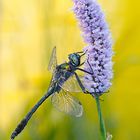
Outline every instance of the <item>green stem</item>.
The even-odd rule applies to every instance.
[[[96,96],[95,99],[96,101],[98,114],[100,125],[101,139],[102,140],[106,140],[106,131],[104,122],[102,114],[101,109],[100,103],[99,96]],[[92,96],[94,97],[93,94]]]

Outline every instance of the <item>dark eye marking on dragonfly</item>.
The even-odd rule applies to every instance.
[[[69,93],[71,92],[81,92],[88,93],[84,87],[82,83],[82,81],[76,72],[76,70],[79,70],[89,74],[93,74],[80,68],[78,68],[84,64],[84,63],[85,62],[81,63],[81,57],[87,52],[81,52],[73,53],[68,56],[69,60],[69,61],[59,65],[57,65],[56,51],[56,47],[54,47],[48,67],[48,71],[49,69],[53,74],[51,82],[47,92],[35,105],[31,110],[32,111],[28,112],[24,119],[20,122],[14,131],[11,136],[11,140],[13,140],[24,128],[25,127],[32,116],[42,103],[51,95],[52,95],[52,104],[59,110],[73,116],[79,117],[81,116],[83,112],[83,108],[81,103],[79,103],[81,102]]]

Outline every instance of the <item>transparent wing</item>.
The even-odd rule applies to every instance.
[[[79,100],[71,95],[71,94],[67,92],[62,89],[59,93],[56,92],[52,97],[52,103],[56,109],[60,110],[59,111],[67,113],[67,114],[72,115],[78,117],[82,116],[83,112],[83,109],[82,105]]]
[[[71,77],[63,83],[65,84],[60,85],[62,89],[63,89],[69,92],[83,92],[82,89],[79,84],[75,76],[76,75],[71,75],[73,76],[69,76]],[[79,78],[81,82],[82,84],[83,82],[83,77],[81,76],[79,76]]]
[[[52,52],[49,63],[48,68],[49,71],[54,72],[54,71],[56,68],[57,64],[56,51],[56,47],[54,47],[52,51]]]

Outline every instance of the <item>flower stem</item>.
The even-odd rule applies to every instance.
[[[99,96],[96,96],[96,97],[92,95],[95,99],[96,101],[97,108],[98,114],[100,125],[101,139],[102,140],[106,140],[106,131],[103,117],[102,115],[100,103]]]

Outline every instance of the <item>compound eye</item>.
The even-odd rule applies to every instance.
[[[74,58],[72,59],[75,64],[77,64],[77,60],[78,61],[76,57],[72,57]]]
[[[78,66],[79,64],[79,58],[76,56],[74,56],[72,60],[75,65]]]
[[[69,55],[69,59],[74,66],[78,66],[80,63],[80,55],[75,53]]]

